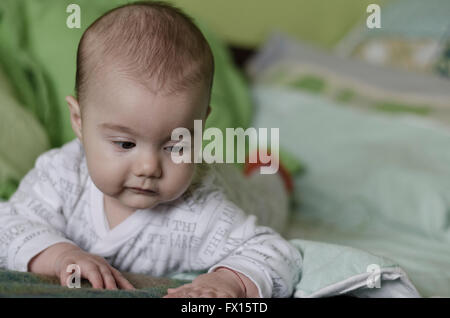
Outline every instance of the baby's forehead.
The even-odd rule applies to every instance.
[[[209,90],[202,85],[196,85],[187,89],[183,89],[173,93],[169,93],[165,90],[154,91],[155,89],[134,80],[129,80],[119,79],[111,81],[104,76],[103,81],[108,81],[108,85],[97,84],[98,89],[92,89],[93,93],[88,103],[95,107],[96,116],[99,120],[108,119],[128,121],[137,125],[144,121],[153,122],[158,121],[167,125],[181,124],[185,125],[190,121],[197,119],[203,119],[206,114],[209,103]]]
[[[170,86],[166,87],[158,85],[158,78],[151,81],[144,81],[128,73],[124,72],[113,63],[109,63],[95,74],[96,79],[90,83],[94,85],[86,91],[90,92],[86,97],[87,109],[91,108],[96,114],[94,115],[99,121],[110,118],[110,121],[125,121],[134,126],[143,126],[142,121],[146,120],[150,123],[159,122],[168,126],[183,125],[183,127],[192,126],[193,119],[204,119],[210,101],[210,91],[206,84],[201,82],[171,91]]]
[[[104,89],[114,91],[123,88],[139,88],[155,95],[169,98],[173,96],[184,95],[189,95],[193,92],[197,93],[201,92],[204,95],[211,95],[211,87],[209,78],[199,79],[195,81],[181,80],[176,76],[168,76],[163,79],[155,75],[151,77],[143,75],[138,72],[134,72],[122,59],[107,57],[104,62],[91,71],[92,79],[91,83],[99,90]],[[161,71],[164,72],[163,68]]]

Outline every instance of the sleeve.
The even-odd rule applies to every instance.
[[[17,190],[7,202],[0,202],[0,268],[21,271],[27,271],[29,261],[36,255],[51,245],[61,242],[74,243],[66,238],[63,233],[66,227],[66,220],[63,214],[63,200],[62,193],[57,190],[60,181],[59,177],[62,170],[55,158],[58,156],[60,149],[53,149],[43,154],[37,158],[34,168],[28,172],[22,180]]]
[[[238,226],[235,225],[228,228],[223,224],[224,217],[218,223],[214,230],[211,232],[216,234],[223,233],[224,237],[221,248],[216,251],[217,255],[222,255],[221,259],[208,270],[209,273],[219,267],[227,267],[246,275],[258,288],[259,296],[263,298],[276,297],[291,297],[295,286],[299,280],[301,269],[302,259],[301,255],[297,249],[270,228],[257,225],[255,216],[251,215],[245,217],[243,221]],[[214,235],[210,241],[210,244],[214,242]],[[240,213],[235,213],[238,218]],[[229,213],[225,217],[230,217]]]
[[[196,252],[190,255],[191,259],[191,270],[198,270],[207,269],[209,273],[220,267],[228,267],[247,276],[258,288],[259,296],[264,298],[273,297],[291,297],[300,277],[302,265],[302,257],[299,251],[270,227],[259,225],[257,215],[248,215],[237,204],[230,200],[220,180],[215,173],[213,169],[209,169],[192,195],[198,213],[196,230],[197,234]]]

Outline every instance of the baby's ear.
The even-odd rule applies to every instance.
[[[81,113],[78,101],[72,96],[66,96],[66,101],[67,101],[70,113],[70,117],[72,128],[77,137],[81,140],[82,140],[82,130]]]

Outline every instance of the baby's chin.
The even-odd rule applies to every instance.
[[[126,196],[126,199],[122,200],[121,199],[122,203],[130,207],[130,208],[139,209],[150,209],[154,208],[163,202],[162,198],[158,197],[160,195],[153,195],[149,196],[145,195],[131,193]]]

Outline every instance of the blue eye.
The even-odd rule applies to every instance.
[[[130,142],[112,142],[117,145],[122,149],[130,149],[134,147],[135,145],[134,143]],[[122,144],[122,146],[119,145]]]

